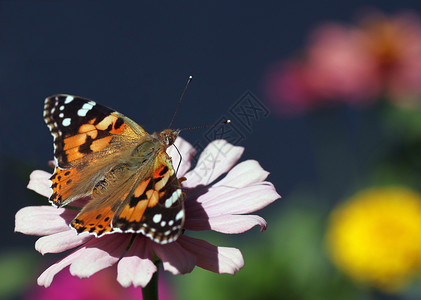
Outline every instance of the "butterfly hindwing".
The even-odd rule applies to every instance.
[[[153,167],[148,169],[144,164],[138,172],[132,172],[129,165],[123,164],[117,166],[109,172],[105,176],[96,186],[91,200],[74,219],[71,224],[79,233],[86,231],[99,236],[109,233],[120,232],[142,233],[158,243],[166,243],[174,241],[180,234],[184,219],[183,196],[180,183],[176,177],[169,156],[164,152],[159,154]]]
[[[166,243],[174,241],[180,235],[184,219],[183,192],[182,194],[181,185],[177,178],[171,163],[171,160],[165,152],[161,152],[157,158],[151,172],[137,183],[128,197],[119,208],[113,218],[112,225],[117,230],[124,232],[142,233],[159,243]]]
[[[123,163],[117,165],[107,172],[102,179],[98,181],[92,193],[92,199],[84,206],[80,212],[71,223],[71,226],[79,233],[86,231],[94,234],[98,236],[105,234],[114,232],[111,222],[115,213],[128,196],[130,192],[135,184],[137,178],[136,173],[130,170],[130,165]]]

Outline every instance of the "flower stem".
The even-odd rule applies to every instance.
[[[161,262],[162,261],[158,260],[154,262],[157,267],[157,270],[153,275],[151,279],[147,285],[143,288],[142,289],[142,294],[143,300],[158,300],[158,283],[159,267]]]

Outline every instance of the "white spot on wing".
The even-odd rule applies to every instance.
[[[61,113],[59,115],[60,118],[63,118],[65,116],[63,115],[65,114]]]
[[[92,109],[92,107],[96,104],[92,101],[89,101],[91,102],[86,103],[77,111],[77,115],[81,117],[85,117],[88,111]]]
[[[166,221],[161,221],[161,224],[160,222],[161,227],[164,227],[166,225]]]
[[[174,202],[175,203],[178,200],[181,194],[181,189],[176,189],[178,190],[174,191],[170,198],[168,198],[165,202],[165,207],[168,208],[172,206]]]
[[[160,214],[155,214],[153,217],[153,222],[157,223],[161,221],[162,215]]]
[[[77,112],[77,115],[80,117],[85,117],[88,111],[88,110],[79,109]]]
[[[64,103],[67,104],[73,101],[74,99],[74,97],[72,96],[67,96]]]
[[[65,118],[62,123],[63,126],[69,126],[71,123],[71,119],[69,118]]]
[[[175,218],[177,221],[183,219],[184,217],[184,211],[182,210],[180,210],[177,214]]]

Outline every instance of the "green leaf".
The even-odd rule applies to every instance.
[[[38,265],[39,265],[37,256],[33,252],[17,251],[0,252],[0,299],[7,299],[19,294],[28,287],[31,283],[35,282],[36,272]]]

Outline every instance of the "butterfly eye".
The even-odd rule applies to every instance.
[[[174,144],[175,140],[177,137],[179,133],[179,131],[177,130],[166,129],[159,134],[161,140],[168,146]]]
[[[172,145],[174,143],[174,139],[173,136],[171,136],[166,134],[166,144],[168,145]]]

